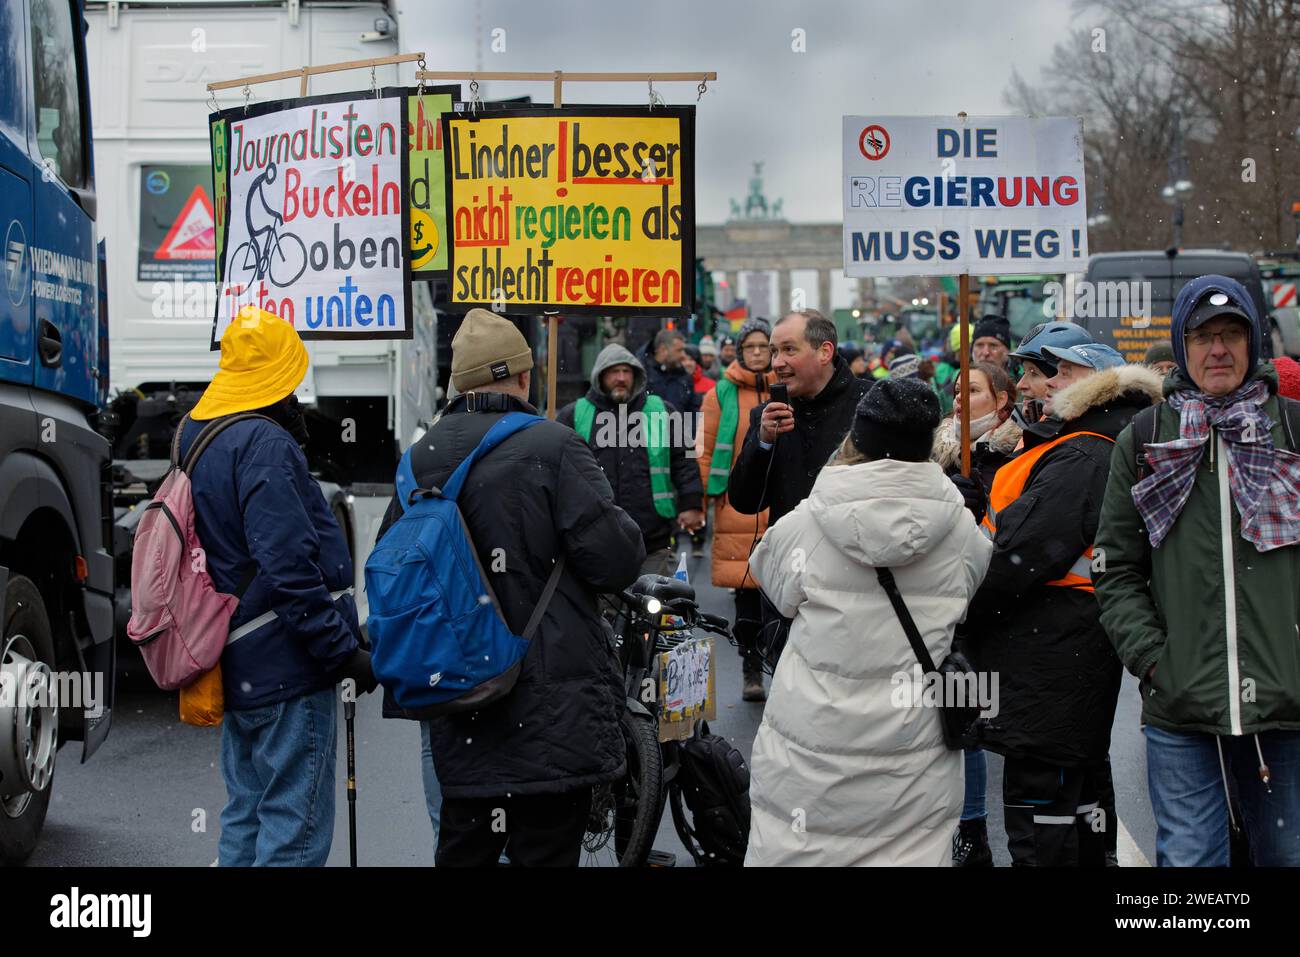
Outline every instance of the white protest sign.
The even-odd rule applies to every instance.
[[[674,721],[699,714],[709,702],[712,641],[708,639],[691,639],[661,654],[661,715],[665,720]]]
[[[844,116],[843,121],[843,234],[845,273],[849,277],[1082,272],[1088,259],[1082,133],[1078,118]]]
[[[390,90],[384,95],[353,93],[272,102],[224,111],[210,117],[216,214],[219,292],[212,344],[215,349],[224,330],[242,306],[252,304],[290,320],[304,339],[410,338],[408,149],[405,94]]]

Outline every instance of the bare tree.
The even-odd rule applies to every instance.
[[[1093,249],[1164,245],[1169,241],[1168,208],[1158,197],[1169,178],[1168,161],[1173,148],[1175,111],[1182,116],[1188,176],[1196,186],[1186,212],[1184,245],[1226,245],[1249,250],[1290,245],[1295,238],[1288,211],[1300,195],[1300,0],[1099,0],[1079,5],[1080,19],[1096,20],[1055,48],[1052,61],[1036,89],[1015,75],[1006,97],[1015,108],[1035,112],[1068,110],[1084,116],[1089,190],[1094,197],[1103,181],[1111,225],[1090,233]],[[1105,30],[1103,50],[1096,49],[1095,28]]]

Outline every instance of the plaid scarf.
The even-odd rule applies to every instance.
[[[1223,397],[1210,397],[1199,391],[1179,391],[1168,397],[1168,405],[1180,414],[1180,437],[1170,442],[1145,444],[1152,473],[1132,488],[1132,498],[1147,527],[1151,547],[1158,547],[1172,528],[1189,497],[1213,426],[1227,442],[1227,462],[1230,491],[1240,517],[1241,536],[1262,552],[1300,542],[1300,455],[1275,448],[1271,436],[1272,422],[1262,408],[1269,395],[1265,381],[1256,380]]]

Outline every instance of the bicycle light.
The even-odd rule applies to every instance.
[[[662,609],[662,603],[656,598],[651,597],[647,600],[645,605],[646,611],[649,615],[657,615]]]

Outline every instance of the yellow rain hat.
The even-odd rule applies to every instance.
[[[250,305],[243,307],[225,331],[221,340],[219,369],[190,415],[194,420],[206,420],[265,407],[288,397],[305,378],[309,363],[307,350],[293,326],[278,316]]]

